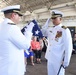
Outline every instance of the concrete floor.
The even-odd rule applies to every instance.
[[[76,54],[72,55],[71,61],[69,66],[66,70],[66,75],[76,75]]]
[[[42,58],[42,63],[40,64],[36,64],[36,62],[34,66],[33,67],[29,61],[28,62],[26,69],[27,71],[25,75],[47,75],[47,70],[46,61],[43,55]],[[71,62],[69,66],[66,70],[66,74],[64,75],[76,75],[76,54],[74,54],[73,56],[72,54]]]

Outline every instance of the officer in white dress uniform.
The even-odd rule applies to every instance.
[[[47,60],[47,65],[48,75],[60,75],[65,75],[65,68],[68,67],[70,61],[72,50],[72,41],[71,34],[68,28],[64,26],[61,22],[62,22],[63,13],[62,12],[57,10],[53,10],[52,13],[52,14],[51,18],[54,25],[54,26],[45,30],[46,34],[47,34],[48,40],[49,44],[48,42],[48,47],[46,52],[45,57]],[[59,68],[60,70],[60,71],[59,74],[58,74]],[[60,69],[61,64],[62,65],[61,69]]]
[[[16,5],[12,6],[9,6],[3,9],[2,8],[2,12],[4,12],[5,19],[4,20],[1,24],[0,29],[0,75],[24,75],[25,70],[24,57],[24,50],[27,50],[29,48],[31,40],[32,35],[31,30],[25,32],[27,33],[24,33],[28,35],[26,36],[24,36],[21,32],[20,28],[18,28],[16,24],[19,22],[20,16],[22,16],[22,14],[20,12],[20,5]]]

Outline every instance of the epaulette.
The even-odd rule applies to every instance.
[[[11,25],[15,25],[17,24],[11,23],[7,23]]]
[[[67,29],[67,27],[66,26],[62,26],[63,29]]]

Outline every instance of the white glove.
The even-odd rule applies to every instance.
[[[68,67],[69,63],[68,62],[64,62],[63,64],[63,68],[64,68]]]
[[[42,29],[45,30],[47,29],[50,21],[50,18],[48,18],[45,24],[45,25],[42,26]]]
[[[26,54],[29,55],[30,54],[28,50],[25,50]]]
[[[34,23],[33,22],[29,22],[31,23],[25,27],[28,27],[24,29],[27,31],[31,31],[31,33],[34,26]]]

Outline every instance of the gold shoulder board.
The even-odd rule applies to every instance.
[[[66,26],[62,26],[63,29],[67,29],[67,27]]]

